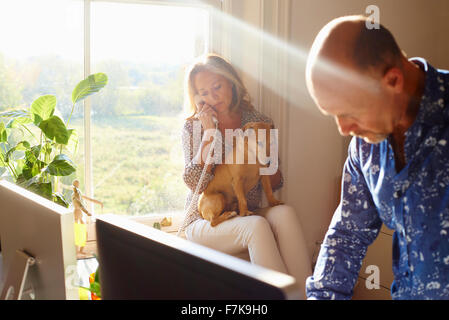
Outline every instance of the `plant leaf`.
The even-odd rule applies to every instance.
[[[36,171],[33,172],[33,169],[34,165],[28,166],[28,164],[26,164],[23,169],[22,172],[23,177],[27,180],[31,179],[31,178],[39,173],[40,172],[35,173]]]
[[[68,131],[70,136],[66,147],[72,155],[75,155],[77,153],[78,149],[78,145],[79,139],[78,132],[74,129],[69,129]]]
[[[53,202],[54,202],[62,206],[67,208],[69,207],[69,203],[65,200],[64,196],[60,193],[54,193],[53,196]]]
[[[19,109],[15,110],[11,110],[0,113],[0,118],[2,117],[9,118],[26,117],[28,117],[28,111],[23,109]]]
[[[16,117],[11,119],[8,123],[6,127],[9,128],[18,128],[22,125],[25,125],[33,122],[28,116],[27,114],[26,116],[20,117]]]
[[[15,146],[16,150],[23,151],[28,150],[30,149],[30,145],[28,141],[25,140],[20,142]]]
[[[36,158],[38,158],[40,154],[42,147],[41,145],[35,145],[37,146],[33,146],[31,149],[32,154],[33,153]]]
[[[87,76],[87,78],[79,82],[75,88],[72,93],[72,103],[75,104],[88,96],[93,94],[101,90],[107,83],[108,79],[106,74],[102,73],[98,73]]]
[[[33,164],[37,161],[37,157],[36,157],[35,153],[30,150],[27,150],[25,153],[25,158],[27,162],[27,165],[31,165]]]
[[[96,282],[94,282],[90,284],[90,286],[89,290],[99,297],[101,297],[100,283]]]
[[[52,183],[50,182],[46,183],[38,182],[33,182],[26,187],[28,190],[37,194],[50,200],[52,200]]]
[[[94,281],[98,283],[100,283],[100,279],[99,272],[100,274],[99,270],[99,266],[98,265],[96,272],[95,271],[95,276]]]
[[[5,155],[3,151],[3,150],[0,149],[0,167],[4,167],[8,164],[5,161]]]
[[[25,164],[25,159],[21,158],[16,160],[13,163],[14,168],[17,174],[22,174],[22,172],[26,165]]]
[[[24,167],[23,168],[22,173],[24,177],[28,180],[41,173],[41,170],[45,167],[45,163],[35,158],[33,153],[29,151],[26,151],[26,162]]]
[[[15,151],[25,151],[30,149],[30,145],[28,141],[22,141],[18,143],[17,144],[17,145],[8,150],[5,155],[4,160],[7,164],[8,163],[12,155]]]
[[[33,120],[34,124],[39,125],[40,121],[46,120],[52,116],[55,110],[56,104],[56,97],[53,95],[43,95],[36,99],[32,104],[30,109],[31,115],[31,119]]]
[[[50,155],[51,155],[53,149],[50,143],[45,143],[41,150],[41,152],[43,152],[45,156]]]
[[[57,143],[61,144],[66,145],[69,139],[69,133],[63,121],[57,116],[52,116],[47,119],[40,122],[39,127],[44,133],[51,140],[55,139]]]
[[[11,110],[0,113],[0,118],[11,119],[7,122],[6,128],[17,128],[21,126],[32,122],[32,121],[27,110],[19,109],[15,110]]]
[[[73,163],[66,155],[62,154],[56,156],[52,162],[47,166],[46,171],[52,175],[55,176],[67,176],[71,174],[76,171],[75,165]]]
[[[6,128],[3,122],[0,122],[0,142],[7,142],[7,133]]]

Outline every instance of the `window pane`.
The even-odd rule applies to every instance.
[[[179,6],[162,6],[147,4],[113,3],[92,3],[92,72],[103,72],[108,75],[109,81],[104,91],[92,98],[92,140],[94,188],[95,198],[105,203],[104,212],[133,215],[183,211],[187,189],[182,179],[183,165],[184,165],[180,137],[183,120],[182,113],[184,68],[194,57],[205,52],[208,36],[208,12],[202,9]]]
[[[78,0],[0,0],[0,111],[14,107],[29,108],[32,102],[39,96],[50,94],[55,95],[57,99],[57,114],[66,122],[72,107],[71,100],[71,93],[76,84],[83,79],[83,1]],[[77,176],[82,180],[83,176],[82,166],[83,149],[78,147],[78,154],[69,156],[79,166],[76,173],[62,179],[63,184],[71,185],[73,179]],[[69,128],[74,126],[78,122],[77,128],[82,140],[82,122],[78,121],[83,117],[82,105],[76,105]],[[65,190],[66,200],[70,201],[70,190]],[[22,140],[24,136],[15,138]]]

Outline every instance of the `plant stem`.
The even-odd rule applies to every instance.
[[[72,104],[72,107],[71,112],[67,120],[66,124],[66,128],[68,128],[69,123],[74,110],[75,104]],[[60,154],[62,154],[62,150],[63,146],[62,143],[60,149]]]
[[[6,164],[11,174],[14,176],[15,180],[17,180],[18,176],[13,167],[10,163],[9,164],[9,159],[7,159],[8,161],[3,161],[5,160],[1,161],[4,163],[2,164]],[[8,144],[9,147],[11,145],[7,142],[5,142]]]
[[[54,182],[53,191],[54,193],[58,192],[58,181],[59,183],[58,179],[59,180],[57,176],[54,176]]]
[[[74,110],[75,104],[72,104],[72,107],[71,112],[68,119],[66,123],[66,127],[68,127],[68,125]]]
[[[13,167],[8,163],[7,164],[10,171],[13,175],[15,179],[16,181],[18,177],[18,176]]]

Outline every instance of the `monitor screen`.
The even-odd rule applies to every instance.
[[[102,299],[163,299],[168,300],[183,299],[225,299],[229,300],[242,299],[297,299],[301,298],[301,292],[293,277],[276,271],[270,270],[167,233],[138,223],[122,217],[110,215],[106,215],[97,218],[96,223],[98,254]]]
[[[37,299],[79,299],[78,288],[66,282],[67,278],[75,272],[77,267],[76,252],[74,241],[74,219],[73,212],[12,183],[2,180],[0,184],[0,234],[2,261],[1,283],[11,292],[18,292],[17,281],[7,281],[22,276],[23,270],[18,270],[22,256],[32,257],[35,263],[29,267],[24,287],[25,291],[31,287],[30,295],[21,298],[26,299],[32,298]],[[4,293],[4,288],[0,288],[0,292]]]

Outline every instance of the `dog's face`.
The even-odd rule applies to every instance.
[[[242,129],[244,132],[249,129],[254,130],[255,134],[255,143],[249,143],[248,146],[249,150],[247,151],[251,151],[256,154],[265,156],[269,157],[270,153],[270,140],[271,134],[270,129],[274,129],[274,127],[268,123],[262,122],[248,122]]]

